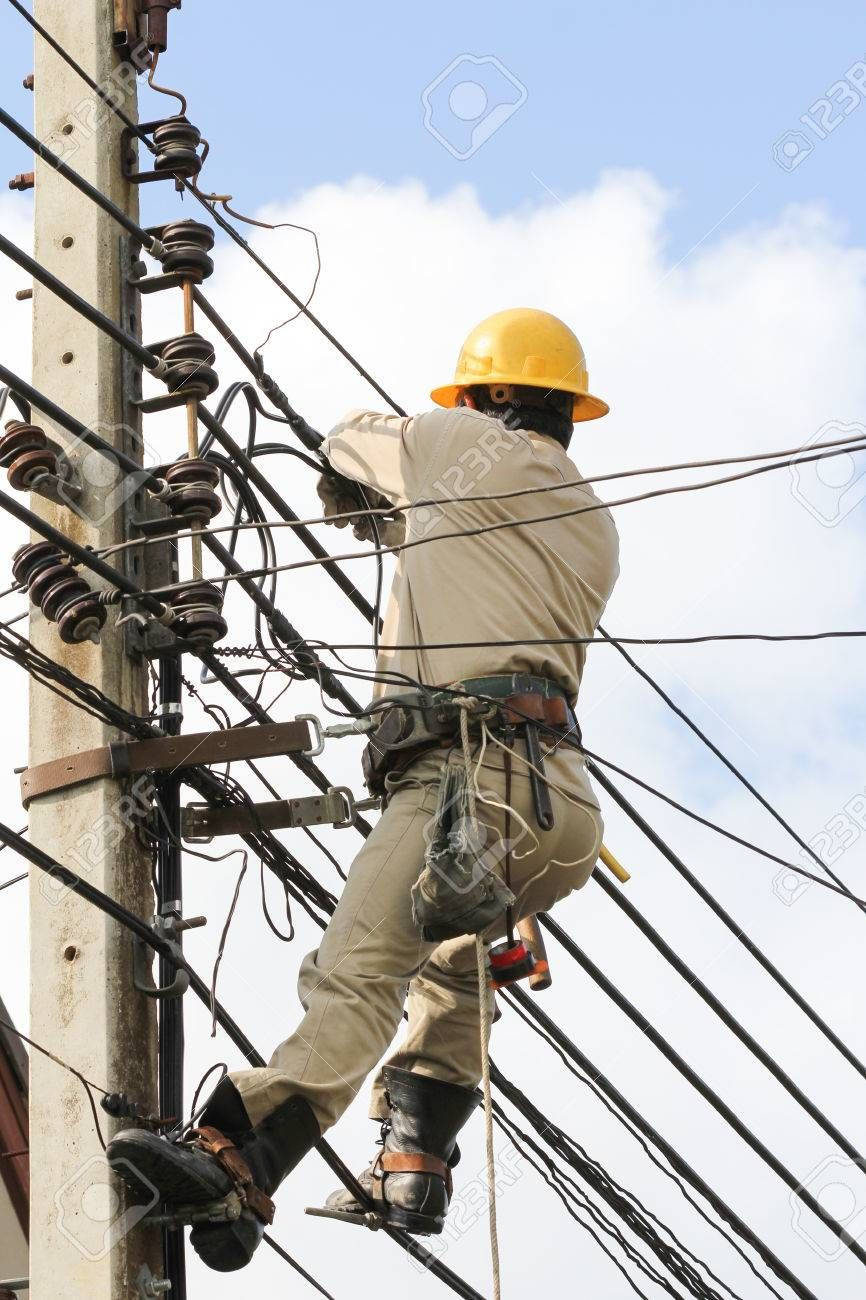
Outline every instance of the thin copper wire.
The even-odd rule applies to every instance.
[[[181,106],[179,116],[186,116],[187,108],[187,101],[184,95],[180,91],[170,88],[162,86],[156,84],[154,80],[159,58],[159,53],[158,51],[153,54],[152,62],[148,74],[147,81],[150,88],[158,93],[170,96],[175,98],[179,101]]]

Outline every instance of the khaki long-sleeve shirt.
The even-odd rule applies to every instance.
[[[437,649],[439,643],[491,642],[592,636],[618,574],[618,538],[611,514],[605,507],[543,523],[529,523],[442,541],[445,534],[596,505],[599,500],[588,485],[501,499],[477,501],[461,499],[443,506],[413,506],[413,502],[447,497],[500,496],[511,491],[574,481],[582,476],[558,442],[531,432],[506,430],[499,421],[467,408],[437,409],[408,419],[356,410],[335,427],[322,447],[337,472],[374,489],[407,513],[406,541],[424,537],[426,542],[400,553],[385,617],[377,671],[403,674],[426,685],[447,686],[463,679],[505,672],[525,672],[552,678],[576,698],[587,653],[582,645],[456,646]],[[407,686],[378,686],[376,694],[393,693]]]

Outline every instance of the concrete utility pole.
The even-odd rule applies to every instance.
[[[163,1273],[159,1233],[136,1225],[144,1211],[127,1203],[123,1189],[109,1173],[97,1141],[90,1109],[80,1082],[34,1052],[30,1060],[31,1300],[124,1300],[144,1293],[138,1278]],[[36,871],[31,884],[32,1035],[102,1086],[127,1093],[156,1112],[156,1028],[153,1002],[132,990],[132,940],[121,927]],[[41,286],[33,286],[33,370],[35,386],[117,446],[134,454],[139,419],[127,402],[133,394],[128,367],[117,346]],[[31,841],[144,918],[154,910],[149,861],[130,828],[129,803],[119,782],[102,779],[64,793],[36,798],[29,811]],[[116,224],[44,163],[36,161],[35,258],[133,334],[141,329],[135,306],[123,305],[123,235]],[[38,35],[35,41],[35,132],[56,151],[65,142],[69,164],[136,218],[138,194],[121,176],[120,122]],[[35,16],[99,84],[114,87],[127,113],[136,116],[136,81],[130,69],[120,75],[113,42],[115,0],[34,0]],[[146,668],[125,655],[121,636],[106,625],[100,644],[63,645],[56,627],[34,609],[30,635],[38,647],[133,712],[146,712]],[[122,539],[122,495],[106,464],[78,448],[71,455],[83,470],[85,519],[35,496],[32,507],[79,543],[100,548]],[[32,765],[118,739],[118,733],[34,683],[30,695],[30,761]],[[35,411],[32,419],[68,448],[70,436]],[[117,1124],[102,1115],[103,1131],[110,1134]]]

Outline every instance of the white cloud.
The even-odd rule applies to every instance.
[[[799,445],[830,420],[848,424],[865,419],[866,256],[821,207],[791,208],[771,224],[719,230],[676,266],[666,254],[665,220],[673,199],[646,173],[615,172],[587,192],[494,219],[466,186],[435,200],[415,181],[389,187],[368,179],[318,187],[290,203],[277,201],[258,215],[315,227],[325,261],[313,309],[407,409],[423,408],[430,386],[449,377],[463,333],[489,311],[523,302],[557,312],[573,324],[587,350],[592,387],[612,402],[609,419],[577,429],[572,454],[584,473]],[[736,486],[621,508],[623,576],[605,621],[611,632],[664,635],[737,630],[799,630],[864,626],[863,504],[835,527],[824,527],[793,497],[787,469]],[[709,646],[636,653],[807,837],[815,834],[866,784],[862,761],[861,649],[853,642],[798,646]],[[624,1090],[820,1294],[828,1294],[827,1269],[790,1230],[787,1192],[744,1151],[554,950],[555,984],[546,1006]],[[788,908],[771,891],[775,870],[640,795],[640,805],[792,979],[861,1053],[866,1047],[853,973],[862,950],[862,918],[815,886]],[[562,909],[562,922],[796,1171],[805,1176],[832,1148],[646,949],[592,887]],[[628,894],[844,1127],[856,1110],[848,1071],[627,822],[610,809],[607,839],[635,873]],[[797,849],[607,648],[591,654],[582,707],[588,744],[723,823],[797,862]],[[569,1129],[751,1295],[734,1260],[720,1248],[550,1055],[527,1049],[506,1016],[497,1036],[496,1058]],[[502,1202],[508,1280],[559,1292],[562,1270],[577,1264],[592,1296],[620,1300],[622,1281],[601,1256],[527,1173]],[[297,1216],[331,1181],[312,1159],[281,1193],[277,1236],[339,1293],[366,1268],[376,1287],[436,1294],[385,1242]],[[244,896],[221,977],[224,999],[265,1052],[291,1026],[296,1013],[292,988],[299,951],[314,937],[307,924],[292,950],[265,939],[252,886]],[[377,405],[376,395],[304,320],[274,335],[266,363],[299,411],[324,429],[352,405]],[[292,309],[240,251],[221,240],[207,294],[250,347]],[[280,604],[305,635],[363,641],[365,629],[323,574],[304,570],[280,580]],[[189,952],[204,968],[212,956],[233,873],[189,861],[190,909],[210,912],[209,932],[190,936]],[[309,236],[288,230],[250,235],[251,242],[301,294],[313,270]],[[485,1289],[488,1268],[483,1221],[448,1250],[447,1259]],[[267,465],[297,509],[315,511],[312,475]],[[357,1105],[335,1135],[340,1150],[365,1155],[371,1131]],[[149,336],[162,337],[178,328],[177,304],[162,296],[147,302]],[[190,1008],[190,1076],[211,1061],[202,1015]],[[359,788],[354,749],[332,746],[326,755],[328,771]],[[181,445],[173,415],[153,421],[149,440],[164,454]],[[1,324],[5,353],[23,365],[22,331],[8,310]],[[840,861],[843,874],[864,893],[862,836]],[[279,707],[286,717],[317,704],[311,689],[296,685]],[[3,995],[21,1005],[20,967],[4,954]],[[248,1281],[285,1285],[284,1274],[263,1254]],[[249,614],[235,596],[231,643],[249,642]],[[466,1173],[482,1167],[478,1126],[467,1142]],[[543,1259],[513,1244],[553,1232]],[[234,1295],[237,1282],[208,1275],[208,1295]],[[641,478],[607,486],[607,497],[656,485]],[[857,1266],[840,1260],[831,1277],[839,1294]],[[218,364],[223,382],[238,376],[237,364],[221,348]],[[347,831],[327,838],[344,860],[353,838]],[[2,301],[21,278],[0,267]],[[302,788],[283,764],[276,778],[291,791]],[[357,563],[348,571],[370,591],[370,574]],[[301,554],[281,532],[281,559]],[[298,836],[298,856],[317,861]]]

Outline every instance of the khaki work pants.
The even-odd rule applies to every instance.
[[[397,1032],[408,991],[408,1032],[388,1063],[466,1087],[476,1087],[481,1075],[479,996],[474,937],[467,936],[437,944],[425,941],[412,921],[410,891],[420,873],[432,825],[443,762],[464,762],[459,745],[449,752],[427,754],[393,784],[387,808],[353,863],[337,907],[317,949],[304,957],[299,976],[299,995],[305,1013],[296,1031],[275,1050],[268,1067],[235,1072],[231,1075],[255,1124],[292,1095],[304,1096],[324,1131],[336,1122],[383,1055]],[[510,802],[518,817],[511,820],[511,878],[518,918],[547,909],[587,882],[603,838],[601,816],[578,753],[565,747],[546,757],[547,778],[577,799],[577,806],[550,790],[556,823],[550,832],[541,832],[535,821],[522,741],[518,738],[514,752]],[[502,751],[489,746],[477,777],[482,796],[503,803],[505,786]],[[476,813],[502,851],[505,819],[501,808],[479,801]],[[374,1083],[371,1116],[383,1117],[387,1112],[380,1074]],[[504,920],[484,936],[490,941],[504,933]]]

